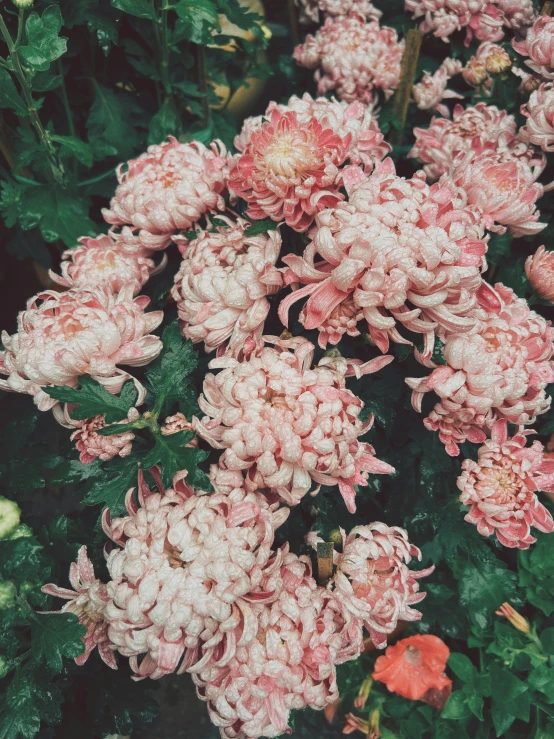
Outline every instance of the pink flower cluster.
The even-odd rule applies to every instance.
[[[357,439],[371,427],[371,417],[365,424],[359,417],[364,403],[345,387],[345,377],[349,368],[346,362],[322,362],[316,367],[311,367],[315,346],[302,338],[287,340],[265,337],[266,342],[273,343],[275,347],[267,345],[244,361],[223,357],[212,361],[210,367],[223,369],[219,374],[206,376],[199,404],[206,416],[195,424],[197,433],[215,448],[224,450],[218,463],[223,470],[246,470],[246,487],[251,490],[267,490],[269,495],[277,495],[290,505],[295,505],[310,491],[314,482],[318,485],[338,486],[349,511],[355,511],[355,485],[366,485],[368,473],[388,474],[395,471],[392,467],[376,458],[373,447]],[[392,357],[386,355],[357,368],[358,373],[376,371],[390,362]]]
[[[462,68],[462,64],[457,60],[447,58],[433,75],[425,72],[421,81],[413,86],[412,90],[412,94],[418,108],[424,110],[432,109],[436,111],[447,118],[450,116],[449,109],[441,102],[446,99],[451,99],[462,98],[463,96],[451,90],[447,89],[447,85],[450,78],[461,72]]]
[[[301,287],[285,298],[278,309],[281,320],[287,325],[289,308],[295,301],[308,297],[299,318],[306,329],[320,330],[320,344],[338,340],[343,332],[354,333],[353,322],[363,315],[373,342],[384,352],[388,351],[389,341],[411,343],[398,332],[399,325],[425,336],[425,354],[431,353],[437,326],[462,331],[470,330],[475,321],[469,316],[482,283],[481,272],[485,267],[486,240],[477,215],[467,205],[465,193],[446,178],[429,187],[421,171],[408,180],[397,176],[392,161],[387,159],[367,178],[362,174],[353,180],[348,201],[318,214],[315,227],[310,234],[312,239],[302,257],[290,254],[282,258],[289,268],[285,275],[286,282]]]
[[[207,352],[220,348],[232,356],[250,352],[256,347],[260,347],[264,323],[269,310],[267,296],[276,293],[282,283],[282,276],[275,266],[280,253],[281,237],[277,230],[253,236],[245,235],[250,222],[239,219],[235,221],[221,217],[227,226],[219,226],[212,232],[200,231],[192,242],[183,244],[183,260],[176,276],[172,295],[177,304],[179,318],[185,337],[195,342],[203,341]]]
[[[448,453],[455,456],[459,453],[458,444],[468,439],[474,442],[483,442],[497,419],[505,419],[517,425],[531,425],[537,416],[549,409],[550,401],[545,392],[546,385],[554,381],[554,330],[547,321],[529,308],[525,300],[517,298],[512,291],[498,283],[494,290],[482,296],[479,306],[473,310],[474,327],[466,333],[441,329],[438,333],[446,365],[437,365],[429,360],[422,360],[425,365],[434,370],[425,378],[409,378],[405,381],[413,390],[413,405],[419,411],[424,393],[434,391],[441,399],[433,412],[424,422],[427,427],[438,431]]]
[[[314,36],[308,35],[303,44],[295,48],[294,57],[301,66],[316,70],[315,75],[319,95],[334,90],[340,99],[349,102],[357,100],[367,103],[376,102],[378,90],[382,90],[386,98],[390,97],[398,84],[400,76],[400,66],[404,48],[404,42],[398,40],[396,32],[391,28],[379,25],[377,21],[366,22],[366,18],[352,11],[348,16],[336,18],[328,17]]]
[[[474,35],[478,40],[495,42],[503,39],[505,29],[523,29],[533,24],[536,17],[532,0],[405,0],[405,9],[412,14],[414,19],[420,19],[420,29],[426,33],[430,33],[446,42],[455,31],[466,28],[466,45]]]
[[[492,428],[492,438],[486,441],[479,450],[477,463],[467,458],[462,464],[462,473],[456,482],[461,492],[460,502],[471,507],[465,520],[476,525],[480,534],[487,536],[495,534],[500,543],[507,547],[526,549],[537,540],[530,533],[531,526],[547,534],[554,530],[554,521],[550,513],[538,500],[536,491],[554,492],[554,461],[545,458],[542,444],[536,440],[530,447],[526,447],[527,435],[533,432],[520,432],[508,439],[507,420],[497,420]]]
[[[319,23],[320,13],[324,18],[328,16],[335,17],[343,17],[348,15],[353,12],[368,20],[377,21],[381,18],[382,12],[378,9],[368,0],[296,0],[296,3],[299,7],[301,22],[308,23]]]
[[[310,559],[289,553],[287,545],[276,551],[272,549],[275,530],[287,518],[287,509],[271,507],[261,493],[246,491],[241,473],[212,469],[213,495],[199,495],[177,481],[174,489],[163,491],[156,469],[152,470],[160,492],[153,494],[139,475],[138,507],[131,489],[126,497],[128,516],[110,521],[109,514],[104,517],[105,532],[117,544],[106,556],[110,579],[106,585],[97,580],[83,547],[71,572],[72,591],[48,584],[43,591],[68,600],[63,610],[73,611],[87,628],[81,664],[96,645],[105,663],[116,668],[115,651],[128,658],[137,678],[157,678],[173,672],[190,672],[214,724],[220,727],[223,737],[275,737],[288,730],[290,711],[310,707],[319,711],[337,700],[336,665],[358,657],[363,647],[363,624],[368,625],[384,647],[399,618],[417,619],[420,615],[409,607],[425,596],[418,592],[417,580],[431,571],[411,572],[407,563],[420,552],[409,543],[405,532],[377,523],[356,529],[346,538],[343,554],[338,558],[336,575],[326,589],[312,578]]]

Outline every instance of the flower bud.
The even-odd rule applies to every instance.
[[[554,302],[554,251],[546,251],[544,246],[540,246],[534,254],[528,257],[525,263],[525,272],[534,291],[539,297],[550,302]]]
[[[19,524],[21,511],[16,503],[0,496],[0,539],[8,537]]]
[[[485,66],[487,72],[494,75],[499,74],[509,69],[512,63],[509,54],[501,47],[495,47],[486,59]]]
[[[336,528],[330,532],[329,537],[329,541],[336,545],[342,545],[343,541],[342,533],[341,533],[340,529]]]
[[[477,87],[486,81],[488,74],[487,70],[484,64],[476,59],[476,57],[472,57],[470,61],[462,71],[462,75],[464,79],[469,85]]]
[[[33,4],[33,0],[12,0],[14,6],[19,9],[24,9],[32,7]]]
[[[354,702],[354,707],[360,710],[364,709],[370,692],[373,681],[372,677],[368,676],[362,683],[359,690],[358,694]]]
[[[508,619],[513,626],[519,631],[526,634],[530,634],[530,623],[507,602],[502,604],[499,610],[496,611],[496,615],[503,616]]]

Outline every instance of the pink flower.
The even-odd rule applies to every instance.
[[[235,147],[243,153],[250,141],[253,132],[261,128],[266,119],[270,119],[275,109],[281,113],[294,112],[300,125],[308,125],[314,117],[325,129],[330,129],[344,140],[349,140],[348,151],[348,158],[351,164],[361,164],[369,171],[376,162],[382,160],[391,150],[390,145],[385,142],[371,106],[356,101],[350,104],[322,97],[314,99],[306,92],[302,97],[292,96],[286,105],[271,102],[263,115],[246,119],[240,134],[234,139]]]
[[[71,434],[71,440],[76,442],[76,447],[80,454],[79,458],[82,463],[87,464],[98,458],[104,461],[110,460],[116,456],[125,457],[129,455],[132,449],[132,442],[135,437],[134,433],[128,431],[121,434],[102,436],[96,432],[100,429],[106,427],[105,418],[102,414],[83,421],[73,422],[79,427]]]
[[[25,310],[18,316],[18,332],[11,336],[4,332],[2,339],[6,351],[0,353],[0,372],[9,376],[0,382],[0,389],[31,394],[40,410],[49,410],[58,403],[41,388],[46,386],[59,385],[76,386],[81,375],[89,374],[113,393],[119,392],[123,384],[130,376],[117,365],[143,366],[153,360],[163,348],[160,339],[150,333],[163,319],[163,311],[143,312],[150,300],[145,295],[133,299],[133,285],[128,283],[115,295],[103,289],[73,289],[63,293],[45,291],[30,299]]]
[[[254,219],[270,218],[275,221],[283,220],[296,231],[305,231],[311,224],[315,215],[319,210],[333,205],[341,199],[339,166],[343,164],[348,154],[350,136],[341,137],[312,118],[307,122],[301,125],[295,112],[281,113],[275,109],[269,121],[253,132],[243,153],[236,160],[229,179],[229,188],[248,203],[247,214]]]
[[[448,82],[451,77],[461,72],[462,68],[462,64],[457,60],[447,58],[433,75],[425,72],[422,81],[412,87],[412,94],[418,108],[423,110],[427,110],[431,109],[435,110],[445,117],[449,118],[450,112],[446,105],[442,104],[443,99],[463,98],[463,96],[451,90],[447,89]]]
[[[109,599],[105,610],[110,639],[122,655],[130,657],[130,664],[137,676],[157,678],[175,671],[182,661],[180,671],[200,670],[211,662],[223,664],[257,636],[257,606],[278,597],[279,581],[274,579],[269,583],[275,590],[266,590],[272,571],[279,569],[284,551],[271,551],[275,528],[283,523],[289,513],[285,508],[273,513],[262,495],[246,492],[242,486],[225,493],[218,492],[215,478],[215,494],[184,497],[172,489],[163,491],[157,473],[153,470],[160,493],[151,493],[139,474],[139,508],[134,502],[132,488],[125,501],[130,515],[110,521],[107,514],[104,520],[104,532],[118,545],[107,556],[107,565],[111,579],[106,586]]]
[[[350,103],[356,100],[368,103],[376,100],[379,88],[383,91],[386,98],[390,97],[398,84],[400,76],[400,66],[404,48],[404,41],[398,41],[396,31],[386,26],[381,27],[377,21],[366,23],[363,17],[353,12],[346,17],[338,18],[327,17],[326,21],[314,36],[308,35],[304,43],[295,49],[294,57],[301,66],[317,70],[315,74],[319,95],[335,89],[340,99]]]
[[[538,18],[527,32],[526,37],[520,41],[512,40],[512,47],[521,55],[529,57],[524,63],[534,71],[547,79],[554,79],[554,19],[547,15],[543,15]]]
[[[388,159],[378,165],[370,178],[363,177],[351,188],[349,200],[319,214],[303,257],[290,254],[282,259],[290,268],[285,275],[286,282],[306,285],[284,298],[279,308],[280,319],[287,326],[289,308],[295,301],[310,296],[301,313],[301,320],[306,329],[323,328],[323,337],[319,342],[324,346],[332,335],[327,326],[338,306],[347,300],[356,309],[352,314],[362,311],[372,339],[383,352],[388,351],[389,341],[411,343],[397,332],[399,323],[411,331],[425,334],[426,351],[432,351],[436,324],[469,329],[474,323],[467,316],[475,302],[475,294],[481,284],[480,272],[485,264],[486,239],[475,215],[466,205],[464,193],[445,179],[431,187],[426,184],[423,171],[408,180],[397,176],[392,161]]]
[[[383,13],[375,7],[369,0],[296,0],[296,3],[299,7],[301,23],[320,23],[320,12],[324,19],[326,16],[338,17],[342,17],[354,12],[367,20],[379,21]]]
[[[490,144],[484,144],[474,141],[471,149],[455,165],[450,173],[454,183],[466,192],[468,205],[481,212],[485,228],[503,234],[509,227],[514,236],[535,234],[542,230],[546,224],[538,222],[539,212],[536,208],[536,202],[544,193],[544,187],[536,181],[545,165],[543,160],[530,161],[524,156],[514,156],[514,151],[509,147],[498,148]],[[532,150],[527,150],[530,156]]]
[[[405,0],[406,11],[413,13],[413,19],[423,18],[419,27],[425,33],[431,33],[446,42],[455,31],[467,28],[466,45],[471,39],[474,33],[479,40],[494,41],[501,40],[504,34],[503,28],[504,16],[495,3],[488,0]]]
[[[338,699],[335,665],[358,656],[363,645],[361,621],[345,614],[332,594],[316,584],[312,577],[309,559],[288,553],[277,576],[283,584],[278,599],[259,609],[257,638],[241,649],[221,667],[212,667],[193,674],[199,697],[207,702],[211,721],[221,729],[222,737],[274,737],[290,732],[289,723],[290,712],[308,707],[320,711]]]
[[[309,492],[313,482],[319,485],[338,485],[349,511],[355,511],[355,484],[366,485],[368,473],[390,474],[394,469],[374,457],[374,448],[357,440],[371,426],[358,418],[364,403],[345,387],[346,363],[321,364],[311,369],[315,346],[300,338],[282,342],[272,337],[265,337],[266,341],[277,344],[276,348],[267,346],[244,362],[224,357],[212,361],[209,366],[223,369],[218,375],[209,374],[205,377],[203,394],[199,399],[199,405],[206,415],[197,425],[198,434],[216,448],[224,450],[219,463],[224,470],[247,470],[246,485],[251,490],[269,489],[294,506]],[[359,372],[372,372],[389,363],[392,357],[381,357],[359,368]]]
[[[424,170],[428,177],[434,180],[447,172],[451,167],[456,153],[469,151],[475,138],[478,138],[481,144],[489,143],[496,144],[501,140],[511,141],[514,137],[516,126],[514,117],[495,107],[482,102],[464,109],[461,105],[455,105],[452,121],[442,118],[433,118],[428,128],[414,128],[416,142],[409,155],[424,164]]]
[[[550,251],[546,251],[544,246],[540,246],[533,255],[529,256],[525,263],[525,272],[534,291],[538,296],[550,302],[554,302],[554,252]]]
[[[67,250],[62,256],[61,277],[50,270],[49,275],[56,282],[65,287],[93,289],[97,287],[107,288],[116,294],[128,282],[133,283],[135,295],[150,277],[165,266],[165,258],[157,268],[148,250],[140,246],[129,245],[122,236],[111,233],[96,238],[84,237],[80,239],[81,246]]]
[[[270,307],[267,297],[277,292],[282,283],[282,276],[275,266],[280,253],[281,237],[277,230],[253,236],[245,236],[245,230],[252,224],[239,218],[236,222],[220,216],[227,224],[210,231],[201,231],[184,251],[184,257],[175,279],[172,296],[176,302],[183,334],[195,343],[203,341],[207,352],[220,348],[232,356],[247,353],[260,345],[265,320]]]
[[[192,423],[188,421],[184,415],[180,411],[174,415],[166,418],[163,425],[160,429],[163,436],[170,435],[184,431],[193,431],[194,427]],[[195,437],[190,443],[184,445],[188,447],[195,447],[198,445],[198,441]]]
[[[426,366],[436,368],[426,378],[407,378],[406,382],[414,390],[413,403],[416,410],[421,410],[421,400],[425,392],[434,391],[443,400],[441,409],[434,408],[442,420],[432,416],[425,423],[431,428],[445,429],[448,417],[459,433],[454,442],[461,443],[464,429],[468,439],[478,442],[482,440],[475,427],[488,431],[492,425],[490,411],[494,412],[496,418],[504,418],[517,425],[528,425],[534,422],[536,415],[543,413],[549,408],[550,400],[545,393],[546,384],[554,381],[553,349],[554,331],[546,320],[529,308],[525,300],[517,298],[511,290],[498,283],[475,311],[476,324],[469,332],[441,331],[439,336],[444,345],[442,351],[448,366],[438,366],[426,359]],[[445,398],[455,405],[444,403]]]
[[[406,531],[398,527],[389,527],[383,523],[376,522],[365,526],[356,526],[343,540],[343,553],[337,555],[337,567],[331,586],[343,609],[357,619],[361,619],[368,630],[372,641],[377,648],[385,648],[387,641],[387,635],[393,632],[399,620],[414,621],[421,619],[421,614],[410,607],[425,598],[425,593],[420,593],[417,580],[430,574],[434,567],[417,572],[409,569],[408,565],[413,557],[422,558],[419,549],[409,542]]]
[[[541,85],[537,90],[533,91],[527,103],[521,107],[521,113],[527,117],[526,124],[520,129],[519,134],[522,140],[540,147],[544,152],[554,152],[554,87],[550,83]]]
[[[443,398],[435,406],[428,417],[424,419],[424,426],[429,430],[438,431],[440,440],[445,446],[446,452],[451,456],[458,456],[460,452],[458,444],[462,443],[468,440],[474,443],[483,443],[490,432],[495,419],[494,411],[490,410],[486,413],[482,413],[473,408],[453,401],[448,398]]]
[[[108,223],[116,225],[131,225],[138,229],[140,242],[147,248],[158,248],[169,243],[171,235],[180,230],[188,230],[206,213],[224,209],[225,205],[221,194],[226,187],[228,174],[228,160],[225,148],[220,141],[213,142],[210,149],[198,142],[181,144],[173,137],[169,137],[169,142],[151,146],[139,158],[129,162],[127,171],[123,172],[123,165],[118,166],[117,175],[120,183],[111,202],[109,210],[105,209],[102,214]]]
[[[515,30],[525,28],[533,24],[537,17],[532,0],[497,0],[499,9],[503,16],[504,24],[508,27]]]
[[[487,440],[479,449],[477,462],[467,459],[462,462],[462,473],[456,483],[462,492],[460,499],[463,504],[472,506],[464,520],[477,525],[477,530],[484,536],[495,534],[500,543],[511,548],[526,549],[537,540],[529,532],[532,526],[545,533],[551,533],[554,529],[554,522],[549,512],[539,501],[535,493],[538,489],[554,493],[554,461],[544,459],[542,443],[535,441],[530,448],[526,448],[526,432],[516,434],[513,438],[508,438],[506,420],[498,420],[492,428],[492,440]]]
[[[83,639],[84,649],[83,654],[74,660],[79,665],[83,665],[95,647],[97,647],[101,658],[111,669],[118,669],[114,654],[113,647],[108,638],[108,626],[104,615],[106,606],[109,599],[105,585],[95,578],[93,566],[87,555],[87,548],[83,545],[79,550],[77,562],[71,564],[69,577],[73,590],[59,587],[53,584],[44,585],[41,589],[46,594],[67,600],[61,611],[75,614],[82,625],[86,627],[87,633]]]

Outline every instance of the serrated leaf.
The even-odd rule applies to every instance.
[[[155,17],[152,7],[146,0],[111,0],[111,5],[115,8],[121,10],[130,15],[140,18],[154,19]]]
[[[158,111],[153,117],[150,122],[149,131],[147,142],[149,145],[154,144],[158,144],[165,140],[170,135],[177,135],[180,128],[180,120],[170,98],[167,98]]]
[[[162,471],[162,479],[165,485],[170,486],[175,473],[182,470],[187,470],[186,482],[195,488],[204,492],[213,492],[209,478],[198,466],[208,457],[208,453],[197,448],[185,447],[184,445],[191,441],[194,436],[192,432],[182,431],[171,435],[164,436],[160,434],[155,436],[155,446],[148,452],[143,461],[144,468],[148,469],[156,465],[160,466]]]
[[[95,235],[98,229],[96,225],[88,216],[89,202],[75,193],[64,189],[54,184],[28,188],[22,196],[21,213],[19,220],[22,228],[28,230],[38,226],[45,240],[51,242],[61,239],[69,247],[75,246],[79,238],[84,235]]]
[[[45,391],[53,398],[65,403],[77,404],[77,408],[71,410],[71,416],[79,421],[99,415],[105,415],[105,423],[113,423],[127,418],[129,409],[133,407],[137,397],[137,391],[132,382],[126,382],[119,395],[112,395],[97,381],[88,375],[84,375],[79,378],[80,388],[72,388],[68,386],[45,387]]]
[[[67,38],[58,36],[63,24],[63,22],[59,6],[51,4],[43,13],[41,17],[36,12],[32,12],[27,19],[25,27],[27,44],[21,47],[19,51],[29,66],[40,71],[46,71],[52,62],[64,54],[67,49]]]
[[[502,563],[497,560],[495,562],[483,561],[478,564],[468,563],[459,575],[460,604],[467,608],[471,619],[482,629],[490,625],[495,611],[503,602],[513,600],[515,595],[515,585],[516,575],[512,572]]]
[[[279,224],[271,219],[266,219],[264,220],[256,221],[249,226],[245,231],[245,236],[253,236],[268,232],[277,229]]]
[[[41,722],[39,709],[30,701],[21,710],[11,709],[0,710],[0,739],[33,739],[39,731]]]
[[[241,5],[237,0],[218,0],[218,6],[219,12],[225,15],[229,22],[244,30],[249,30],[256,26],[256,24],[263,21],[263,16],[251,11],[249,7],[245,5]]]
[[[121,92],[116,93],[102,85],[94,82],[94,100],[87,121],[88,138],[94,151],[95,159],[100,160],[108,156],[117,156],[124,159],[132,155],[140,143],[137,131],[137,123],[144,114],[142,110],[130,96]]]
[[[34,660],[38,663],[43,661],[55,672],[61,672],[63,665],[63,658],[76,658],[84,653],[84,647],[83,638],[86,634],[86,627],[80,624],[76,615],[71,613],[36,613],[31,621],[31,648]]]
[[[20,96],[10,73],[4,69],[0,69],[0,107],[9,108],[15,111],[17,115],[24,117],[30,115],[24,101]]]
[[[201,44],[206,44],[213,41],[212,30],[220,30],[219,21],[219,16],[216,4],[211,0],[181,0],[173,7],[182,22],[180,31],[183,37],[194,43]]]
[[[106,467],[104,475],[95,481],[84,499],[83,503],[89,506],[101,505],[105,508],[109,508],[112,516],[118,516],[125,512],[125,496],[129,489],[136,486],[139,466],[139,459],[134,455],[124,458],[118,458],[110,461]]]
[[[74,155],[77,160],[88,168],[92,167],[93,161],[92,151],[89,145],[76,137],[70,136],[50,135],[51,140],[61,144],[62,148],[66,149]]]

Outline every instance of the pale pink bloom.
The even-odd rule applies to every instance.
[[[512,40],[512,47],[520,54],[527,57],[525,64],[535,72],[548,79],[554,79],[554,19],[547,15],[543,15],[538,18],[533,25],[527,32],[526,37],[520,41]]]
[[[177,412],[176,414],[166,418],[163,425],[159,428],[163,436],[170,435],[183,431],[194,431],[194,427],[192,423],[187,420],[183,413]],[[184,445],[188,447],[198,446],[198,441],[195,437],[190,443]]]
[[[386,98],[390,97],[398,85],[400,74],[400,67],[404,49],[404,41],[399,41],[395,30],[385,26],[381,27],[377,21],[366,23],[363,17],[354,12],[346,17],[340,18],[328,17],[323,25],[314,36],[308,35],[303,44],[298,46],[294,52],[295,59],[300,65],[316,70],[315,77],[320,95],[335,89],[339,99],[349,102],[357,100],[366,103],[375,102],[379,90],[383,91]]]
[[[529,308],[525,300],[517,298],[513,291],[498,283],[475,311],[475,324],[470,332],[442,331],[439,336],[444,345],[442,350],[447,366],[437,366],[427,359],[424,364],[435,368],[429,376],[422,378],[407,378],[406,382],[414,390],[413,403],[416,410],[421,410],[421,401],[424,393],[434,391],[440,398],[451,400],[454,406],[444,405],[440,415],[447,416],[449,411],[460,418],[461,409],[468,409],[472,412],[465,420],[471,426],[475,426],[481,418],[486,422],[483,430],[488,431],[491,425],[490,410],[499,418],[504,418],[517,425],[533,424],[536,416],[548,410],[551,401],[544,392],[547,384],[554,381],[553,348],[554,330],[546,320]],[[467,438],[479,439],[474,430],[473,435],[467,434]],[[437,419],[431,417],[428,422],[430,427]],[[452,423],[460,429],[460,424],[453,419]],[[464,440],[457,437],[456,442]]]
[[[199,142],[182,144],[173,137],[169,137],[169,141],[159,145],[150,146],[147,151],[138,158],[129,162],[125,172],[121,164],[116,171],[119,183],[109,209],[104,209],[103,216],[108,223],[116,225],[131,225],[139,230],[139,239],[145,248],[160,248],[160,244],[167,245],[169,237],[180,230],[188,230],[206,213],[224,209],[225,205],[221,193],[225,190],[229,170],[226,149],[220,141],[214,141],[209,149]]]
[[[97,647],[101,658],[111,669],[117,669],[113,647],[108,638],[108,624],[105,619],[105,609],[109,599],[106,586],[95,577],[93,566],[87,555],[87,548],[83,546],[79,549],[77,562],[70,565],[69,578],[73,590],[62,588],[54,584],[46,584],[40,589],[46,594],[67,600],[61,611],[75,614],[82,625],[86,627],[87,633],[83,638],[84,650],[83,654],[74,660],[79,665],[83,665],[95,647]]]
[[[133,283],[135,295],[151,276],[165,266],[165,257],[158,268],[150,257],[151,252],[143,247],[128,246],[126,240],[111,232],[95,238],[84,237],[79,240],[81,245],[63,252],[60,277],[50,269],[49,274],[52,280],[65,287],[93,289],[97,287],[107,288],[116,294],[128,282]]]
[[[482,87],[483,96],[490,96],[490,90],[492,83],[483,60],[479,59],[475,56],[472,56],[460,73],[468,84],[474,87]]]
[[[119,434],[104,436],[97,433],[98,430],[106,427],[104,415],[99,415],[84,421],[74,422],[78,429],[71,434],[71,440],[76,442],[76,447],[80,454],[79,458],[82,463],[87,464],[98,458],[103,461],[110,460],[116,456],[125,457],[129,455],[132,449],[132,442],[135,437],[134,433],[129,431]]]
[[[489,42],[483,42],[479,47],[477,51],[477,58],[483,61],[488,74],[497,75],[509,69],[511,65],[511,58],[504,48],[493,43]]]
[[[339,191],[341,176],[339,168],[347,157],[351,138],[349,134],[343,138],[313,118],[302,125],[293,111],[283,113],[274,110],[269,121],[253,132],[244,151],[236,160],[229,179],[229,186],[233,193],[248,202],[247,214],[254,219],[270,218],[275,221],[284,221],[297,231],[305,231],[311,224],[315,215],[319,210],[333,205],[343,198]]]
[[[504,35],[503,27],[504,16],[495,3],[488,0],[405,0],[405,7],[407,11],[413,13],[413,19],[422,19],[419,26],[424,33],[431,33],[446,42],[454,32],[466,28],[467,33],[466,44],[470,41],[473,35],[483,41],[499,41]]]
[[[299,7],[301,23],[320,23],[320,13],[324,20],[326,16],[340,17],[345,16],[352,12],[354,12],[367,20],[378,21],[382,16],[382,12],[378,9],[368,0],[294,0]]]
[[[450,172],[453,182],[466,192],[468,205],[479,211],[482,215],[483,223],[488,230],[504,233],[508,226],[514,236],[538,234],[547,224],[538,222],[539,212],[536,207],[536,201],[544,194],[544,187],[536,181],[544,167],[544,160],[529,160],[528,156],[533,153],[524,144],[522,148],[523,156],[517,156],[518,150],[507,146],[499,147],[474,141],[471,149],[461,156]]]
[[[515,30],[525,28],[532,25],[537,18],[537,14],[533,6],[533,0],[497,0],[499,9],[503,15],[503,21],[505,26]]]
[[[439,325],[469,329],[474,323],[467,316],[475,302],[475,294],[481,284],[481,271],[485,266],[486,239],[477,217],[466,205],[465,194],[445,179],[431,186],[426,184],[424,173],[420,172],[408,180],[396,176],[393,161],[388,159],[378,165],[370,178],[364,177],[351,190],[349,200],[319,214],[303,257],[291,254],[282,258],[289,268],[285,274],[286,282],[306,285],[285,297],[279,308],[280,319],[287,326],[289,308],[295,301],[310,296],[300,315],[306,329],[323,328],[322,345],[340,335],[332,335],[327,326],[338,306],[346,301],[362,312],[372,339],[383,352],[388,350],[389,340],[410,344],[398,331],[399,324],[411,331],[425,334],[426,352],[432,350],[435,328]]]
[[[534,291],[538,296],[550,302],[554,302],[554,252],[550,251],[546,251],[544,246],[540,246],[533,255],[529,256],[525,263],[525,272]]]
[[[197,433],[215,448],[224,450],[219,463],[222,468],[232,470],[247,470],[246,485],[251,490],[271,489],[292,506],[296,504],[311,490],[314,481],[317,485],[338,485],[349,511],[355,511],[355,485],[367,485],[368,473],[388,474],[394,471],[392,467],[376,458],[373,447],[358,440],[371,426],[372,418],[365,424],[358,418],[364,403],[345,387],[345,377],[348,371],[347,362],[311,367],[315,346],[299,337],[287,343],[265,336],[266,341],[277,344],[276,348],[267,346],[244,362],[225,357],[211,361],[210,367],[223,369],[219,374],[206,376],[199,404],[206,416],[197,423]],[[390,362],[392,357],[381,357],[357,369],[361,372],[373,372]]]
[[[58,403],[43,390],[43,386],[78,385],[78,377],[87,373],[113,393],[118,393],[129,375],[117,365],[142,366],[152,361],[161,351],[162,344],[159,338],[150,333],[163,319],[163,311],[144,312],[150,301],[145,295],[133,299],[133,285],[128,283],[115,295],[104,289],[72,289],[61,294],[53,291],[45,291],[28,300],[27,309],[18,315],[18,332],[11,336],[4,332],[2,338],[5,349],[0,355],[0,372],[9,376],[4,380],[0,380],[0,389],[31,394],[39,410],[49,410]]]
[[[451,121],[444,118],[434,117],[427,129],[414,128],[416,142],[408,156],[417,159],[424,164],[423,168],[428,177],[434,180],[450,170],[456,153],[470,151],[473,141],[477,138],[481,144],[490,143],[498,145],[500,141],[511,141],[515,136],[516,125],[514,117],[495,107],[481,102],[464,109],[460,104],[455,106]]]
[[[263,115],[246,119],[239,135],[235,137],[234,144],[238,151],[244,152],[250,141],[253,132],[261,128],[266,119],[270,119],[275,109],[281,113],[294,112],[300,125],[308,125],[311,119],[315,119],[326,129],[330,129],[344,140],[349,140],[348,157],[350,164],[362,164],[366,170],[370,170],[376,162],[382,160],[391,150],[390,145],[386,143],[377,123],[376,115],[371,106],[357,101],[348,103],[322,97],[314,99],[306,92],[302,97],[292,96],[286,105],[271,102]]]
[[[539,87],[542,79],[533,73],[529,73],[513,65],[511,70],[514,75],[521,79],[521,82],[518,88],[518,92],[524,94],[530,94]]]
[[[467,459],[462,462],[462,473],[456,483],[462,492],[460,499],[463,504],[471,507],[464,520],[477,525],[477,530],[484,536],[495,534],[500,543],[511,548],[526,549],[537,540],[529,533],[532,526],[545,533],[551,533],[554,529],[554,522],[550,513],[538,500],[536,491],[554,492],[554,461],[544,459],[542,443],[536,441],[526,449],[526,435],[531,432],[518,433],[512,438],[508,438],[507,421],[499,419],[492,428],[492,439],[486,441],[479,449],[477,462]]]
[[[522,140],[540,147],[544,152],[554,152],[554,90],[552,84],[548,83],[540,86],[537,90],[533,91],[528,101],[521,109],[521,113],[527,117],[526,123],[519,131],[519,135]]]
[[[393,632],[399,620],[414,621],[421,619],[421,613],[410,607],[425,598],[425,593],[420,592],[417,580],[430,574],[435,567],[420,571],[410,570],[408,566],[413,558],[422,559],[419,549],[409,542],[406,531],[398,527],[388,527],[385,523],[376,522],[353,528],[347,537],[343,536],[343,552],[337,555],[336,570],[330,586],[344,610],[357,619],[362,619],[375,646],[380,649],[387,645],[387,636]]]
[[[278,576],[282,583],[279,599],[259,609],[257,638],[236,651],[234,658],[222,666],[213,666],[192,674],[199,697],[207,702],[211,721],[221,729],[222,738],[275,737],[290,732],[289,719],[291,710],[314,709],[320,711],[337,700],[336,665],[358,656],[363,646],[361,621],[344,612],[332,593],[317,585],[311,574],[311,566],[308,557],[287,554]]]
[[[424,110],[434,109],[441,115],[448,118],[450,114],[448,107],[441,102],[446,99],[462,99],[463,96],[451,90],[447,89],[448,82],[451,77],[461,72],[462,68],[462,64],[457,60],[447,58],[433,75],[425,72],[421,81],[412,87],[412,94],[418,108]]]
[[[427,429],[438,432],[440,441],[445,445],[446,452],[451,456],[458,456],[460,452],[459,445],[467,440],[473,443],[480,443],[484,442],[491,430],[496,416],[492,410],[482,413],[464,405],[453,401],[448,398],[443,398],[435,406],[428,417],[424,419],[424,425]]]
[[[232,658],[236,650],[254,640],[258,629],[256,609],[259,605],[278,597],[279,580],[271,580],[272,591],[265,589],[272,572],[279,569],[284,551],[271,551],[275,529],[287,518],[288,510],[271,511],[263,496],[238,487],[227,493],[216,492],[210,495],[192,495],[184,498],[175,490],[163,490],[155,469],[154,474],[160,493],[151,493],[139,474],[139,507],[134,502],[132,488],[127,495],[126,502],[129,515],[110,521],[109,514],[104,516],[104,531],[117,545],[107,556],[107,565],[111,579],[106,586],[109,598],[105,611],[110,640],[121,654],[130,658],[130,665],[138,677],[158,678],[175,671],[181,663],[180,671],[201,669],[211,661],[223,664]]]
[[[232,220],[220,217],[226,224],[209,231],[197,231],[197,236],[183,252],[183,259],[171,294],[177,304],[178,315],[184,336],[196,343],[203,341],[207,352],[220,349],[233,356],[248,352],[261,345],[264,323],[269,310],[268,296],[276,293],[282,284],[282,274],[275,266],[280,254],[281,238],[278,230],[251,236],[246,236],[245,231],[251,224],[243,219]]]
[[[323,348],[327,348],[328,343],[334,345],[338,344],[345,334],[355,337],[360,335],[360,331],[358,328],[358,323],[363,320],[363,312],[362,308],[356,305],[351,295],[333,309],[333,310],[318,328],[319,332],[318,343]],[[306,306],[304,306],[300,316],[300,321],[303,323],[306,319]]]
[[[478,40],[489,42],[499,42],[504,36],[504,19],[502,14],[493,2],[489,2],[482,13],[472,15],[467,28],[467,32],[465,44],[468,46],[474,34]]]

